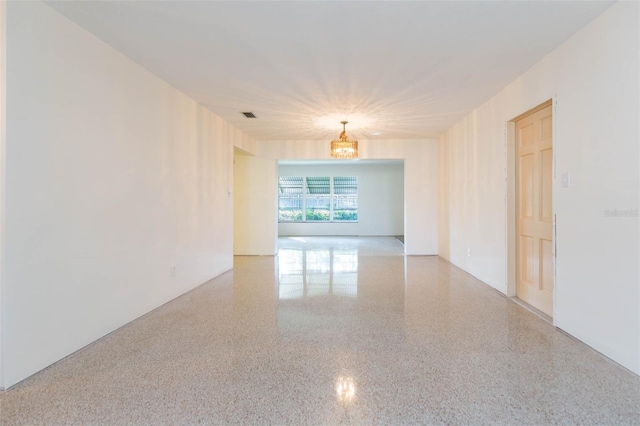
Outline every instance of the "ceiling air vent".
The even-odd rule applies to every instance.
[[[243,115],[247,118],[257,118],[254,113],[250,112],[242,112]]]

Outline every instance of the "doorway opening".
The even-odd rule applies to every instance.
[[[292,161],[280,160],[278,164],[278,236],[387,236],[404,238],[405,220],[404,160],[386,160]],[[325,212],[324,217],[318,214]]]

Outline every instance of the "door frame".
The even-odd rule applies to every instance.
[[[506,122],[504,132],[505,139],[506,169],[506,206],[506,253],[507,257],[506,262],[507,296],[516,300],[517,276],[517,193],[516,186],[517,180],[516,159],[517,155],[516,142],[516,122],[524,117],[552,104],[553,125],[552,130],[552,189],[553,232],[552,240],[553,288],[553,313],[552,320],[554,327],[556,323],[556,296],[557,292],[556,263],[557,242],[556,237],[556,193],[555,189],[556,177],[556,151],[557,141],[556,137],[557,121],[557,97],[554,93],[544,101],[538,103]]]

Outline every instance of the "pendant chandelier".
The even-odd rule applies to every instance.
[[[346,159],[357,158],[358,156],[358,141],[354,140],[348,138],[346,134],[346,127],[347,121],[341,121],[341,124],[343,124],[343,130],[340,134],[339,138],[331,141],[331,148],[330,153],[332,158]]]

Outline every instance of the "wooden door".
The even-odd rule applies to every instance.
[[[517,297],[551,317],[553,313],[553,286],[554,282],[553,265],[553,229],[552,184],[553,149],[552,138],[552,107],[550,101],[532,112],[516,121],[516,131],[517,221]]]

